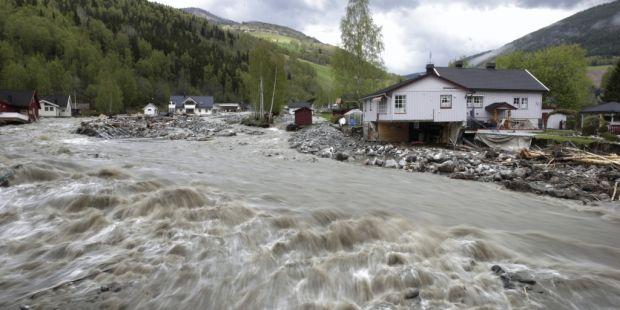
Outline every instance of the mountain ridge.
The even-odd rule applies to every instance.
[[[204,18],[213,23],[224,27],[225,28],[232,30],[240,31],[248,33],[262,31],[295,38],[301,41],[311,41],[317,44],[323,44],[328,45],[313,37],[309,36],[302,32],[293,28],[286,26],[270,23],[259,21],[246,21],[238,22],[223,18],[204,9],[193,7],[180,9],[187,13],[195,15],[195,16]]]
[[[550,25],[533,32],[511,42],[497,49],[470,56],[464,59],[474,66],[478,66],[499,56],[517,51],[524,51],[529,52],[563,44],[579,44],[586,50],[589,56],[597,56],[608,57],[620,55],[620,0],[595,6],[577,13]]]

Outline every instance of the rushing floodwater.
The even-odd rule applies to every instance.
[[[36,308],[245,309],[336,309],[459,308],[498,309],[611,309],[620,305],[620,218],[613,208],[587,208],[577,203],[505,191],[491,184],[452,180],[439,176],[376,168],[313,158],[288,149],[287,133],[268,129],[263,137],[242,135],[205,142],[169,141],[111,141],[73,135],[78,120],[48,120],[32,125],[0,127],[0,162],[9,165],[22,164],[11,187],[0,189],[0,308],[14,308],[24,304]],[[495,263],[510,271],[526,273],[538,282],[534,290],[504,289],[499,277],[489,270]],[[414,288],[421,292],[415,299],[403,297]]]

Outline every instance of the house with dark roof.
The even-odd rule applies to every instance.
[[[438,67],[428,64],[425,73],[413,75],[401,82],[377,91],[362,98],[364,131],[365,138],[372,141],[407,142],[426,142],[445,143],[456,140],[460,130],[471,121],[486,128],[503,129],[539,129],[542,118],[542,95],[550,90],[527,70],[499,70],[491,63],[485,68],[465,68],[459,64],[455,67]]]
[[[40,104],[38,96],[35,91],[20,91],[0,90],[0,124],[15,123],[25,123],[37,121],[39,118],[39,114]]]
[[[170,97],[169,107],[169,111],[171,114],[184,115],[196,115],[200,116],[213,114],[212,113],[214,106],[214,98],[211,96],[195,96],[175,95]]]
[[[40,96],[40,106],[39,115],[43,117],[72,117],[72,110],[74,109],[70,95],[53,95],[51,96]]]

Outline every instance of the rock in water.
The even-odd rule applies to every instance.
[[[350,155],[348,153],[344,152],[339,152],[335,154],[335,159],[339,161],[345,161],[349,159]]]
[[[419,297],[420,293],[420,292],[418,289],[410,288],[406,290],[403,297],[405,298],[403,299],[413,299]]]
[[[453,161],[449,160],[442,163],[442,164],[437,167],[439,172],[446,173],[453,173],[456,167]]]
[[[387,168],[398,168],[398,164],[395,160],[391,159],[386,161],[384,167]]]

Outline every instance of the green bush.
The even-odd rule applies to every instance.
[[[582,130],[582,135],[587,136],[589,136],[596,135],[598,127],[599,127],[599,117],[597,116],[588,116],[584,118],[584,120]]]
[[[265,128],[269,128],[270,126],[269,120],[265,118],[260,118],[255,116],[251,116],[242,120],[241,123],[242,124],[246,126],[256,127]]]
[[[616,142],[620,142],[620,138],[616,135],[608,132],[605,132],[600,134],[601,137],[608,141]]]
[[[599,125],[598,130],[599,134],[608,133],[609,129],[608,128],[608,122],[605,120],[601,118],[599,121]]]

